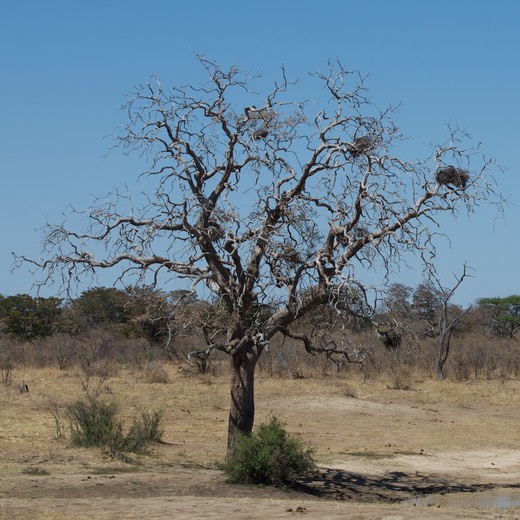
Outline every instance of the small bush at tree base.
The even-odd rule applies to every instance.
[[[269,423],[264,423],[259,426],[256,432],[249,436],[240,436],[237,441],[235,453],[224,465],[224,469],[228,476],[228,482],[246,484],[262,484],[282,487],[294,485],[298,479],[306,475],[315,468],[315,464],[311,449],[305,447],[300,439],[289,435],[286,431],[283,424],[274,416]]]
[[[85,400],[78,401],[67,407],[67,416],[70,422],[71,438],[73,445],[87,447],[107,447],[110,453],[114,455],[129,452],[135,453],[141,451],[151,442],[157,442],[162,439],[163,431],[161,424],[163,411],[156,411],[151,413],[143,412],[139,421],[136,418],[126,434],[123,433],[123,425],[117,418],[117,405],[113,403],[105,403],[95,398],[90,397]]]

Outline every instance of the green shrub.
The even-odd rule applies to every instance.
[[[162,439],[163,431],[161,424],[163,411],[156,411],[151,413],[143,412],[139,420],[134,419],[133,423],[126,434],[123,433],[123,425],[117,418],[117,405],[113,403],[106,403],[91,397],[86,400],[80,400],[67,407],[67,416],[70,423],[72,445],[87,447],[107,447],[109,452],[113,456],[127,452],[135,453],[141,451],[151,442],[157,442]]]
[[[141,413],[141,423],[143,428],[147,435],[147,439],[152,442],[161,442],[164,434],[164,429],[162,426],[162,421],[164,413],[162,410],[157,410],[151,413],[145,412],[147,411]]]
[[[116,418],[117,410],[117,405],[114,403],[105,403],[95,398],[88,398],[85,400],[79,400],[67,407],[66,414],[70,423],[71,435],[71,439],[74,446],[89,447],[104,446],[123,436],[122,431],[122,423]]]
[[[124,437],[120,439],[115,439],[116,444],[109,447],[116,452],[129,452],[134,453],[142,451],[150,442],[157,442],[161,441],[164,431],[161,425],[163,415],[163,411],[156,411],[151,414],[147,412],[142,412],[140,420],[135,420]]]
[[[274,416],[269,423],[260,424],[257,431],[251,435],[239,437],[234,455],[224,464],[224,469],[228,476],[228,480],[233,483],[252,484],[261,484],[284,487],[294,485],[297,480],[314,469],[315,465],[311,449],[305,447],[300,439],[289,435],[286,431],[283,424]]]

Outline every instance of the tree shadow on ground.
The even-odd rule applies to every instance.
[[[494,488],[494,484],[479,484],[458,482],[435,475],[425,475],[418,472],[414,473],[409,473],[397,471],[389,472],[383,475],[363,475],[332,468],[321,468],[314,474],[298,482],[297,489],[315,496],[340,500],[352,500],[364,502],[384,502],[391,503],[431,494],[441,494],[457,492],[473,492],[482,491]]]

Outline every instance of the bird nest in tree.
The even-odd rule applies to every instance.
[[[401,346],[402,338],[398,332],[394,330],[384,331],[378,333],[379,338],[383,341],[384,347],[388,350],[397,350]]]
[[[269,132],[267,128],[268,127],[262,127],[261,129],[254,131],[252,135],[255,140],[268,138]]]
[[[356,157],[362,154],[370,152],[376,145],[376,141],[373,137],[368,135],[364,135],[356,139],[348,146],[348,150],[352,156],[352,157]]]
[[[469,177],[469,175],[467,171],[461,168],[458,168],[450,165],[437,170],[435,176],[436,180],[440,185],[451,186],[464,189],[466,187]]]
[[[384,347],[388,350],[396,350],[400,348],[402,341],[402,337],[401,332],[397,323],[397,322],[394,324],[386,323],[382,323],[376,324],[376,335],[383,343]]]

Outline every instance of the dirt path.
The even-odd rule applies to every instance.
[[[226,483],[221,471],[215,470],[173,467],[165,469],[147,468],[110,472],[95,474],[91,471],[69,472],[77,464],[69,465],[65,473],[62,464],[49,463],[41,474],[5,475],[0,479],[0,519],[75,519],[166,518],[218,520],[223,518],[246,519],[310,518],[333,519],[339,518],[374,519],[458,518],[507,519],[520,518],[520,512],[503,510],[418,508],[399,502],[425,493],[472,492],[488,489],[495,485],[513,485],[520,482],[520,455],[514,451],[501,450],[497,452],[461,452],[419,456],[400,456],[372,461],[362,460],[358,457],[346,458],[320,470],[318,475],[303,482],[299,490],[288,491],[259,487],[232,486]]]

